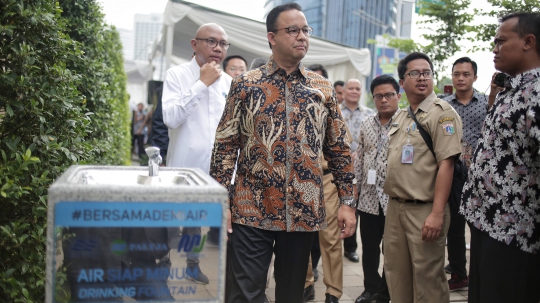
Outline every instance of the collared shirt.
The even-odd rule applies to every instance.
[[[390,196],[410,200],[419,200],[427,202],[432,202],[434,198],[434,192],[438,169],[437,163],[443,160],[461,154],[462,122],[456,111],[446,102],[436,98],[436,94],[432,93],[418,105],[415,114],[417,119],[421,124],[424,130],[431,136],[436,159],[431,152],[422,137],[415,122],[405,109],[396,115],[389,131],[390,142],[388,154],[388,163],[386,180],[383,191]],[[413,157],[412,164],[402,163],[403,147],[408,144],[413,145]]]
[[[375,112],[371,109],[360,104],[354,111],[349,109],[343,102],[340,106],[342,115],[344,120],[348,127],[353,139],[351,143],[351,151],[353,152],[357,150],[358,146],[358,140],[360,133],[361,124],[363,120],[367,117],[375,114]]]
[[[247,72],[233,80],[223,117],[218,126],[210,173],[217,181],[229,188],[232,222],[272,231],[317,231],[326,227],[325,212],[323,201],[321,154],[328,160],[328,166],[334,177],[340,199],[354,199],[352,182],[354,178],[349,145],[345,143],[346,129],[338,108],[332,84],[325,78],[305,69],[302,64],[289,75],[270,57],[268,64]],[[235,182],[231,187],[231,176],[238,158],[238,164]]]
[[[472,156],[478,140],[480,136],[483,123],[487,114],[488,99],[486,95],[478,91],[474,90],[472,99],[465,105],[464,105],[458,101],[455,94],[453,94],[443,98],[442,100],[446,101],[457,111],[461,118],[463,123],[463,134],[461,160],[469,167],[470,167]]]
[[[190,62],[172,68],[168,70],[163,86],[162,109],[164,123],[169,129],[169,142],[166,165],[170,167],[191,167],[201,168],[205,173],[209,171],[212,150],[217,126],[222,115],[225,104],[226,97],[230,89],[231,77],[225,73],[215,82],[208,87],[200,79],[200,68],[194,57]]]
[[[465,215],[466,220],[482,231],[488,233],[490,237],[530,253],[539,253],[540,247],[540,67],[511,78],[503,91],[499,93],[492,108],[488,112],[469,173],[468,181],[465,185],[460,212]]]
[[[386,177],[387,163],[387,154],[389,142],[388,132],[394,118],[400,111],[400,108],[394,115],[385,125],[381,124],[378,113],[363,120],[360,128],[359,145],[356,154],[356,158],[354,162],[355,173],[358,184],[359,200],[357,208],[361,211],[367,213],[377,215],[379,214],[379,204],[385,216],[388,202],[388,196],[384,192],[384,185]],[[376,176],[375,184],[368,184],[368,170],[376,170]]]

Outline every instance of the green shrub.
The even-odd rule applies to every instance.
[[[57,20],[60,16],[59,8],[50,1],[33,0],[29,1],[0,0],[0,71],[0,187],[0,248],[0,297],[3,302],[43,302],[44,294],[47,190],[52,181],[70,165],[89,156],[89,146],[85,141],[90,123],[81,95],[76,88],[82,78],[65,67],[65,62],[79,60],[82,54],[78,47],[62,32]]]
[[[0,302],[44,302],[47,191],[52,182],[71,165],[80,163],[99,164],[127,164],[129,160],[129,113],[120,43],[116,30],[105,25],[98,5],[93,1],[86,0],[57,2],[49,0],[0,0],[0,227]]]
[[[104,16],[99,5],[96,1],[73,0],[61,0],[62,16],[65,20],[68,33],[73,40],[79,42],[81,49],[84,53],[84,61],[76,60],[67,63],[68,68],[83,76],[78,88],[86,98],[88,108],[93,114],[90,126],[91,132],[87,140],[94,146],[92,157],[87,163],[108,164],[129,164],[131,143],[128,99],[126,89],[126,78],[123,68],[123,62],[121,44],[118,33],[115,29],[104,25]]]

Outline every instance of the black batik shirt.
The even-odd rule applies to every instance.
[[[540,93],[540,67],[509,79],[504,90],[497,96],[494,106],[489,110],[473,158],[468,180],[464,188],[462,205],[460,211],[465,216],[466,220],[482,231],[488,233],[490,237],[530,253],[538,253],[540,249]]]
[[[462,120],[463,126],[463,136],[462,141],[461,159],[468,167],[470,166],[474,150],[476,148],[478,140],[481,134],[482,126],[486,116],[488,100],[485,94],[482,93],[475,90],[472,99],[465,105],[464,105],[458,101],[455,94],[450,95],[442,99],[448,102],[459,114]]]

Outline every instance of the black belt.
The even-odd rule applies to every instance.
[[[391,197],[392,200],[395,200],[402,203],[406,203],[423,204],[430,204],[433,202],[426,202],[421,200],[411,199],[402,199],[398,197]]]
[[[332,172],[328,169],[324,169],[323,171],[323,175],[326,175],[331,173]]]

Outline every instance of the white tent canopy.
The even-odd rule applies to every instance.
[[[231,45],[226,55],[239,55],[246,59],[249,65],[252,60],[258,57],[268,57],[272,54],[268,44],[266,27],[264,23],[241,17],[183,1],[169,1],[164,12],[164,27],[161,35],[155,43],[152,52],[152,60],[157,58],[162,51],[165,55],[167,68],[189,61],[192,57],[193,51],[190,44],[190,40],[195,37],[197,29],[205,23],[216,23],[223,27],[228,36],[228,40]],[[330,81],[358,78],[365,88],[365,77],[371,74],[371,57],[369,49],[357,49],[327,41],[311,36],[309,50],[302,62],[307,66],[314,63],[322,64],[328,71]]]
[[[124,60],[124,69],[127,76],[127,92],[129,93],[130,97],[129,103],[131,110],[136,109],[136,105],[139,103],[147,104],[147,83],[151,78],[153,70],[152,65],[148,61],[130,60]]]

